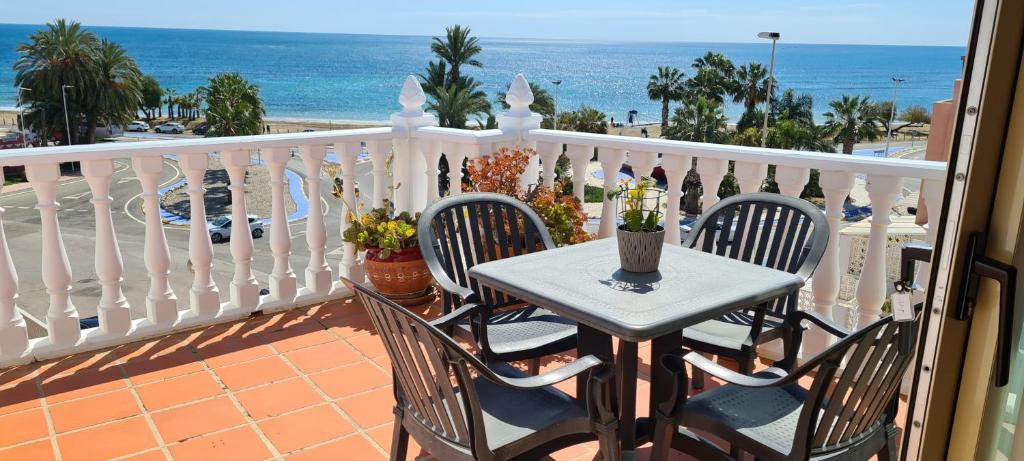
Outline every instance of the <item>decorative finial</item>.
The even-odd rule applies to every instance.
[[[520,73],[515,76],[506,95],[505,100],[509,105],[511,109],[506,114],[514,116],[527,116],[531,114],[529,107],[534,101],[534,95],[524,75]]]
[[[423,113],[422,106],[426,101],[426,97],[419,81],[415,76],[409,74],[403,85],[399,98],[399,102],[403,107],[403,114],[409,114],[420,115]]]

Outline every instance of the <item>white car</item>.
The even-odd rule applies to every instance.
[[[220,243],[231,236],[232,221],[230,216],[223,216],[213,220],[207,224],[212,243]],[[261,238],[264,232],[263,227],[263,222],[256,216],[250,215],[248,218],[250,232],[253,238]]]
[[[159,125],[154,128],[154,131],[158,133],[167,133],[180,134],[184,132],[185,128],[182,124],[173,122],[168,122],[163,124]]]
[[[147,122],[141,121],[132,121],[127,125],[126,130],[127,131],[144,132],[149,130],[150,126]]]

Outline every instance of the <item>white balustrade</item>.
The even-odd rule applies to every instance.
[[[439,196],[438,182],[439,178],[439,174],[438,167],[441,155],[441,143],[437,141],[426,141],[419,143],[422,147],[421,151],[424,161],[424,172],[427,194],[427,206],[435,202]]]
[[[572,172],[573,195],[583,204],[585,195],[586,174],[588,165],[594,153],[594,146],[570,144],[566,148],[566,156],[570,159]]]
[[[604,177],[603,186],[604,191],[611,191],[618,187],[618,174],[622,166],[626,159],[627,155],[625,149],[601,149],[598,156],[602,169]],[[607,193],[602,193],[603,198],[602,211],[602,219],[600,225],[598,234],[599,238],[603,238],[614,237],[616,230],[616,224],[617,220],[611,218],[617,216],[616,199],[608,197]]]
[[[426,101],[426,97],[418,80],[415,76],[410,75],[405,79],[399,98],[399,102],[403,108],[402,112],[392,114],[391,119],[394,136],[392,140],[392,150],[394,154],[392,165],[393,190],[395,207],[397,212],[414,210],[413,193],[410,186],[415,173],[413,159],[418,147],[411,135],[421,127],[436,125],[436,119],[431,115],[423,113],[422,106]]]
[[[42,255],[41,268],[42,279],[50,298],[47,314],[48,341],[55,346],[72,346],[82,337],[79,327],[79,315],[70,297],[72,273],[64,245],[57,214],[60,205],[56,202],[57,183],[60,178],[60,171],[57,163],[26,165],[26,175],[35,193],[41,220],[41,251]]]
[[[767,174],[768,165],[765,163],[756,162],[736,161],[734,167],[734,173],[741,193],[752,193],[760,191],[763,182]]]
[[[826,220],[829,226],[829,243],[813,276],[811,289],[815,310],[845,326],[848,319],[845,312],[836,313],[834,309],[840,289],[839,237],[844,203],[854,185],[854,176],[851,172],[822,170],[819,176],[819,183],[824,195]],[[813,335],[808,338],[809,342],[808,349],[823,350],[828,344],[829,339],[822,335]]]
[[[666,174],[667,186],[667,207],[665,215],[666,230],[665,241],[670,244],[677,245],[681,244],[680,221],[680,210],[682,203],[682,186],[686,175],[692,164],[692,157],[682,155],[670,155],[662,158],[662,167]]]
[[[307,186],[309,201],[309,212],[306,224],[306,238],[310,253],[310,258],[305,273],[305,290],[314,293],[324,293],[331,289],[333,281],[333,276],[326,259],[326,229],[324,221],[323,199],[321,193],[321,170],[325,153],[325,146],[301,146],[299,150],[307,175]]]
[[[179,165],[186,176],[190,210],[189,243],[189,258],[193,273],[193,281],[190,291],[190,300],[191,312],[197,316],[216,316],[221,310],[219,291],[212,277],[214,255],[210,234],[206,228],[207,216],[204,197],[205,191],[205,174],[208,167],[209,155],[205,152],[183,154],[178,156]]]
[[[810,169],[807,168],[781,165],[776,168],[775,180],[778,185],[781,194],[793,197],[800,197],[803,190],[809,179]]]
[[[724,159],[719,159],[703,157],[697,159],[697,165],[696,169],[702,183],[703,193],[701,200],[702,209],[705,210],[709,209],[719,201],[718,190],[724,177],[728,172],[728,160]]]
[[[160,211],[160,179],[164,164],[163,156],[145,156],[132,158],[132,166],[142,186],[143,212],[145,216],[145,230],[144,261],[150,280],[150,287],[146,298],[147,318],[152,324],[172,324],[178,320],[177,301],[169,283],[170,265],[170,256]]]
[[[114,168],[113,159],[96,159],[82,162],[82,171],[92,192],[95,221],[95,270],[101,286],[101,295],[97,311],[100,329],[105,333],[113,335],[126,335],[132,327],[130,308],[122,290],[123,261],[121,252],[116,237],[111,209],[113,201],[110,195],[110,190]]]
[[[343,197],[339,233],[343,232],[351,222],[350,214],[357,212],[359,208],[351,209],[349,207],[358,207],[355,191],[356,181],[356,161],[363,148],[359,142],[350,142],[348,143],[339,143],[335,147],[341,166],[341,177],[343,181]],[[352,280],[361,281],[365,278],[356,258],[356,249],[354,243],[343,243],[342,249],[343,253],[342,259],[339,265],[339,274]]]
[[[286,187],[285,176],[286,166],[291,157],[291,151],[287,148],[270,148],[266,154],[267,164],[270,175],[270,183],[272,191],[272,204],[270,234],[270,246],[274,261],[273,267],[269,280],[270,296],[277,302],[290,302],[294,300],[297,294],[297,285],[296,276],[291,266],[289,259],[291,255],[291,234],[285,202]]]
[[[391,149],[391,141],[371,141],[368,147],[369,153],[369,157],[372,163],[372,170],[373,186],[371,208],[381,208],[388,195],[387,159]],[[428,180],[427,185],[433,187],[432,194],[428,193],[429,198],[437,197],[437,158],[433,162],[427,161]],[[431,169],[433,172],[433,184],[429,180],[429,176]],[[426,157],[426,150],[424,154]]]
[[[231,204],[231,223],[230,252],[235,265],[233,278],[230,284],[229,297],[231,308],[246,312],[254,311],[259,303],[259,286],[252,270],[254,247],[246,204],[246,180],[248,167],[252,161],[250,151],[238,149],[222,152],[222,161],[228,173],[230,182]]]
[[[866,188],[872,207],[871,228],[864,263],[858,283],[855,296],[858,306],[858,326],[863,327],[878,319],[881,314],[887,293],[886,256],[888,241],[888,227],[891,223],[890,214],[902,187],[902,178],[892,176],[868,175]]]
[[[20,359],[28,353],[29,345],[26,323],[17,306],[18,290],[19,282],[15,266],[8,247],[3,222],[4,209],[0,206],[0,360]],[[0,170],[0,192],[5,181],[2,167]]]
[[[450,196],[456,196],[462,194],[462,181],[463,175],[462,170],[463,162],[469,157],[470,151],[464,144],[458,143],[446,143],[442,145],[444,149],[444,154],[448,164],[449,185],[448,190]]]
[[[541,180],[541,185],[549,187],[553,187],[555,181],[557,161],[562,152],[563,145],[560,143],[536,142],[537,149],[542,169]]]

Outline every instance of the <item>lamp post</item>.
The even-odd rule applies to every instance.
[[[893,96],[889,120],[887,124],[887,128],[886,141],[884,153],[885,157],[889,157],[889,152],[892,133],[892,124],[895,118],[896,104],[896,98],[898,86],[905,81],[905,79],[892,76],[893,86]]]
[[[554,106],[554,114],[553,119],[554,129],[557,130],[558,128],[558,113],[557,109],[558,105],[558,96],[560,85],[563,81],[559,79],[560,80],[554,80],[550,82],[555,85]]]
[[[66,89],[75,87],[72,85],[62,85],[62,90],[63,106],[65,118],[66,126],[65,138],[68,145],[72,145],[73,144],[71,136],[67,107],[66,94]]]
[[[761,147],[766,147],[767,137],[767,132],[772,92],[774,67],[776,46],[776,42],[780,37],[780,32],[760,32],[757,37],[764,39],[770,39],[772,42],[771,56],[770,60],[769,75],[765,108],[763,122]]]
[[[32,91],[29,89],[18,85],[18,102],[19,114],[21,121],[21,134],[23,141],[23,147],[26,148],[28,147],[27,143],[26,124],[25,126],[22,92],[25,91]]]

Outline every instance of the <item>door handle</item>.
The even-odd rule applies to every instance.
[[[969,238],[964,271],[964,279],[960,290],[957,307],[953,316],[959,320],[965,320],[971,316],[977,299],[978,279],[983,277],[995,280],[1000,284],[999,299],[999,318],[995,367],[995,387],[1002,387],[1008,383],[1012,357],[1012,335],[1014,324],[1014,304],[1016,288],[1017,270],[1014,266],[995,260],[984,255],[985,242],[983,233],[972,233]]]

